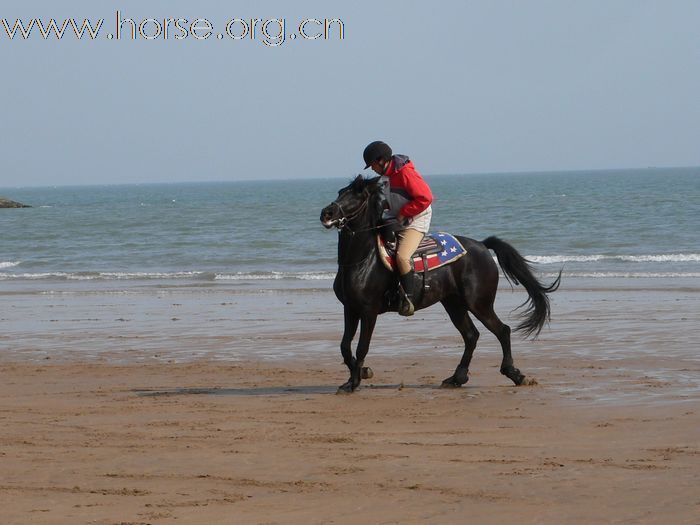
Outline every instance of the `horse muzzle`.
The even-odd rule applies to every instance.
[[[339,224],[341,219],[340,207],[336,203],[332,203],[331,205],[325,207],[322,211],[320,216],[320,220],[323,226],[327,229],[329,229]]]

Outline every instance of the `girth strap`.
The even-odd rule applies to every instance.
[[[427,255],[425,252],[421,254],[421,256],[423,264],[423,291],[425,291],[431,287],[427,284],[428,262]]]

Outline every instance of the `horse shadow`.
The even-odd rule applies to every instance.
[[[334,395],[338,393],[338,387],[330,385],[305,385],[300,386],[257,387],[249,388],[222,388],[218,387],[155,389],[132,389],[131,391],[140,397],[160,397],[194,395],[230,396],[241,396],[245,397],[256,396],[284,396],[307,395]],[[381,391],[394,390],[398,391],[406,389],[412,390],[417,389],[440,390],[439,385],[415,384],[402,384],[363,385],[360,390],[374,390]]]

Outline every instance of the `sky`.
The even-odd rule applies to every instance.
[[[186,2],[182,1],[3,1],[0,7],[0,46],[2,113],[0,120],[0,187],[335,177],[350,177],[362,171],[363,146],[374,140],[386,140],[397,152],[409,155],[423,174],[439,174],[594,169],[700,165],[700,3],[696,0],[569,0],[331,1]],[[9,38],[2,19],[11,31],[18,18],[27,26],[32,18],[76,21],[105,19],[95,40],[70,34],[44,39],[35,26],[29,39]],[[343,39],[335,23],[327,38],[305,39],[297,31],[304,19],[343,21]],[[128,21],[116,40],[116,12],[142,26],[144,35],[132,40]],[[183,27],[201,17],[213,25],[209,39],[203,22],[185,38],[173,25],[179,17]],[[274,19],[285,19],[285,41],[265,37],[260,27],[268,19],[267,35],[277,36],[280,26]],[[306,37],[321,34],[315,21],[304,26]],[[251,19],[260,18],[252,39]],[[168,39],[161,29],[168,24]]]

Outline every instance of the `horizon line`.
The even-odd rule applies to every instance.
[[[344,178],[342,176],[322,177],[276,178],[243,178],[230,180],[214,179],[209,180],[157,181],[131,182],[79,183],[35,184],[17,186],[0,186],[1,189],[46,188],[69,187],[138,186],[150,185],[191,184],[234,183],[243,182],[266,182],[327,180]],[[684,166],[655,166],[612,168],[600,168],[588,169],[584,168],[551,170],[492,171],[467,172],[437,173],[424,174],[425,177],[452,177],[456,176],[505,175],[552,174],[559,174],[632,171],[643,170],[667,170],[700,169],[700,165],[688,165]]]

